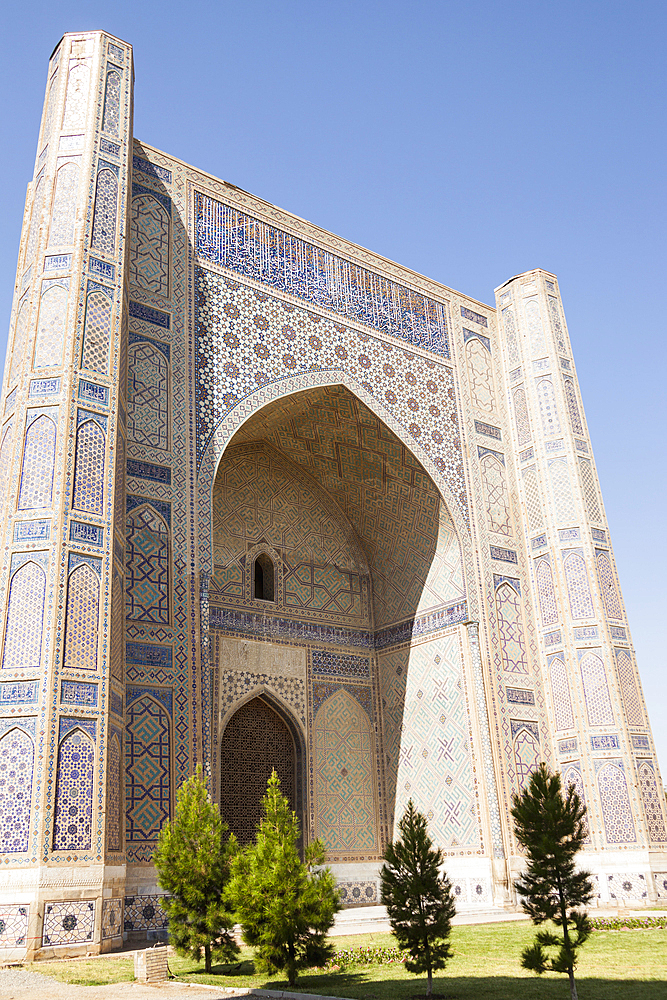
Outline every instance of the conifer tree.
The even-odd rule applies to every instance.
[[[427,972],[427,996],[432,997],[432,972],[444,968],[452,953],[449,941],[451,922],[456,910],[450,882],[445,874],[439,874],[445,858],[440,849],[435,850],[427,831],[426,817],[415,808],[410,799],[399,823],[400,839],[389,843],[384,854],[385,863],[381,870],[381,900],[386,907],[392,929],[401,947],[409,951],[411,958],[404,963],[407,969],[416,974]]]
[[[520,796],[514,795],[512,812],[517,839],[524,849],[527,857],[526,870],[514,886],[522,898],[522,905],[536,926],[552,920],[561,930],[560,936],[548,929],[538,932],[534,943],[523,951],[521,965],[539,974],[550,971],[568,974],[572,1000],[578,1000],[574,974],[578,949],[590,935],[592,927],[585,910],[580,909],[592,900],[594,892],[590,872],[576,870],[575,858],[587,836],[586,809],[572,783],[563,794],[560,775],[551,773],[545,763],[541,763]],[[552,956],[547,949],[558,949]]]
[[[161,886],[168,894],[163,904],[169,920],[169,938],[179,954],[201,961],[203,951],[206,972],[211,972],[212,956],[224,961],[233,961],[239,950],[231,932],[234,924],[233,915],[228,909],[224,892],[229,876],[231,858],[238,848],[234,835],[226,839],[227,824],[223,823],[217,807],[212,803],[199,765],[194,776],[183,783],[178,793],[175,818],[164,825],[159,835],[158,846],[153,858]]]
[[[280,787],[280,781],[274,769],[269,779],[262,805],[263,812],[254,843],[238,853],[233,861],[228,893],[243,929],[243,941],[256,948],[256,963],[259,970],[270,974],[285,969],[291,986],[295,985],[298,969],[323,964],[334,949],[326,941],[326,936],[341,905],[331,870],[321,868],[326,858],[322,841],[317,840],[305,849],[305,864],[301,859],[298,848],[299,823]]]

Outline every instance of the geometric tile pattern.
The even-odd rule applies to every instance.
[[[561,322],[558,300],[553,296],[547,295],[552,326],[558,351],[562,353],[566,351],[563,329]]]
[[[646,817],[649,839],[650,843],[664,843],[667,839],[667,834],[661,801],[662,797],[658,791],[654,769],[652,764],[649,760],[638,761],[638,780]]]
[[[199,255],[260,280],[266,285],[278,288],[434,352],[448,356],[446,309],[438,302],[325,251],[196,192],[195,197],[196,248]]]
[[[9,381],[10,385],[14,381],[20,370],[24,357],[27,336],[30,307],[27,295],[20,304],[18,312],[9,375]]]
[[[313,649],[311,655],[313,675],[331,675],[370,678],[370,665],[368,657],[360,657],[345,653],[340,653],[327,650],[321,650]]]
[[[36,338],[33,365],[35,369],[42,367],[56,366],[61,364],[62,360],[68,292],[67,288],[60,284],[52,284],[43,293],[40,301],[39,320]]]
[[[27,936],[29,907],[24,905],[0,903],[0,948],[11,948],[25,945]]]
[[[49,507],[52,501],[52,494],[56,437],[56,426],[53,420],[43,414],[33,421],[26,431],[21,482],[18,506],[19,510]]]
[[[646,880],[644,875],[640,873],[621,873],[623,874],[607,875],[607,888],[611,899],[636,900],[646,900],[648,895]]]
[[[79,426],[77,432],[76,455],[72,505],[74,509],[88,512],[99,516],[103,515],[104,467],[105,449],[105,434],[95,420],[87,420]]]
[[[564,388],[565,396],[570,417],[571,426],[574,434],[583,435],[583,430],[576,394],[576,390],[573,380],[569,378],[564,378]]]
[[[495,398],[490,356],[488,352],[476,337],[466,343],[466,354],[471,394],[473,404],[481,410],[491,412],[495,410]]]
[[[520,349],[518,341],[514,313],[512,309],[508,307],[502,310],[502,318],[504,323],[505,333],[505,338],[510,366],[515,366],[521,363]]]
[[[314,721],[315,815],[316,836],[321,838],[328,853],[359,851],[375,853],[378,847],[375,825],[374,774],[371,723],[366,713],[346,690],[338,690],[320,706]]]
[[[610,561],[605,552],[598,552],[596,559],[600,588],[608,617],[614,619],[621,619],[623,616],[617,592],[612,569]]]
[[[501,639],[503,670],[516,673],[528,673],[528,668],[522,617],[521,599],[515,589],[507,583],[503,583],[496,589],[496,603],[498,615],[498,626]]]
[[[169,297],[169,252],[170,220],[168,212],[156,199],[146,193],[133,198],[131,221],[130,272],[132,281],[154,294]]]
[[[336,888],[340,895],[341,901],[344,907],[368,905],[373,905],[378,903],[377,883],[374,881],[336,881]]]
[[[622,760],[600,761],[595,762],[607,843],[612,844],[621,843],[636,843],[636,835]]]
[[[543,528],[544,523],[543,516],[542,500],[535,466],[531,466],[523,470],[522,475],[524,487],[529,525],[531,533]]]
[[[667,899],[667,872],[654,872],[655,883],[656,887],[657,895],[659,899]]]
[[[378,670],[382,711],[384,771],[388,812],[388,824],[390,835],[394,828],[394,806],[396,799],[397,780],[405,704],[405,697],[408,669],[411,652],[417,653],[406,646],[385,651],[378,656]]]
[[[567,583],[569,600],[572,618],[576,619],[592,617],[594,612],[585,560],[580,552],[572,551],[564,555],[564,569]]]
[[[470,724],[458,635],[449,634],[411,647],[388,662],[383,660],[382,670],[387,679],[383,687],[384,698],[392,672],[396,679],[395,702],[390,717],[395,733],[391,745],[399,745],[399,757],[396,794],[396,819],[400,818],[410,797],[417,808],[427,817],[430,835],[445,850],[460,848],[479,850],[480,834],[476,782],[472,759]],[[408,686],[400,689],[404,663]]]
[[[129,346],[128,390],[128,438],[137,444],[166,450],[169,446],[168,392],[169,382],[169,364],[163,353],[149,341],[144,340]]]
[[[259,674],[243,671],[222,671],[221,684],[220,709],[224,712],[242,698],[247,692],[259,687],[266,688],[276,693],[282,701],[291,707],[305,727],[306,721],[306,708],[305,685],[304,679],[299,677],[284,677],[268,674]]]
[[[126,896],[124,900],[124,931],[141,930],[153,930],[166,929],[168,925],[168,918],[161,905],[165,895],[142,895],[140,896]]]
[[[10,466],[12,456],[13,438],[13,419],[8,422],[4,430],[0,447],[0,488],[4,493],[7,489],[7,478]]]
[[[123,898],[112,898],[103,900],[102,907],[102,939],[105,940],[119,936],[123,933]]]
[[[149,695],[145,694],[132,702],[127,709],[127,731],[125,753],[126,842],[146,844],[154,842],[163,824],[171,816],[171,792],[170,783],[171,761],[170,726],[169,716],[163,707]]]
[[[77,162],[71,161],[64,164],[57,172],[55,193],[53,203],[51,224],[49,232],[49,247],[58,246],[69,246],[73,243],[76,202],[79,180],[79,167]]]
[[[493,454],[487,453],[481,458],[480,465],[483,486],[484,486],[489,529],[504,535],[512,535],[508,493],[505,476],[504,465]]]
[[[530,344],[530,352],[532,357],[535,358],[545,354],[546,350],[543,328],[540,315],[539,303],[537,299],[527,299],[524,304]]]
[[[111,135],[117,136],[119,132],[120,112],[120,101],[121,81],[119,73],[114,70],[110,70],[107,74],[102,127],[103,131]]]
[[[220,813],[242,846],[252,843],[261,817],[261,804],[271,772],[275,770],[281,782],[281,790],[293,810],[298,808],[295,784],[295,742],[284,719],[260,698],[254,698],[240,707],[226,724],[220,746]]]
[[[564,525],[576,521],[577,516],[567,462],[566,458],[548,459],[548,466],[552,492],[554,499],[557,520],[560,525]]]
[[[5,639],[2,668],[7,669],[39,669],[41,661],[42,634],[46,579],[43,570],[30,560],[15,572],[11,580],[5,634]]]
[[[15,728],[5,734],[0,740],[0,854],[28,851],[29,830],[33,774],[34,746],[32,739],[21,729]]]
[[[42,942],[42,946],[54,946],[80,943],[93,940],[95,912],[95,901],[81,901],[49,902],[45,906]]]
[[[554,388],[551,379],[541,379],[537,384],[537,392],[539,408],[542,425],[542,431],[545,438],[553,437],[559,435],[561,431],[554,392]]]
[[[539,597],[542,625],[546,626],[556,624],[559,618],[558,607],[554,590],[553,579],[548,556],[536,561],[535,575]]]
[[[581,480],[588,519],[594,522],[598,522],[602,521],[591,461],[580,456],[578,460]]]
[[[112,305],[111,299],[105,290],[91,282],[86,300],[86,316],[81,368],[107,375],[109,368],[109,343]]]
[[[126,522],[126,614],[128,619],[167,625],[170,621],[169,596],[169,528],[153,507],[147,504],[128,512]]]
[[[112,169],[106,167],[98,171],[91,243],[92,249],[113,254],[115,249],[115,238],[118,192],[118,180]]]
[[[518,788],[523,790],[528,783],[532,774],[536,771],[543,756],[540,748],[539,729],[537,723],[518,721],[512,723],[512,730],[517,731],[514,737],[514,755]]]
[[[120,831],[121,831],[121,751],[119,735],[115,733],[110,738],[108,751],[107,782],[106,823],[107,850],[117,852],[122,850]]]
[[[93,799],[93,771],[95,755],[95,744],[77,727],[61,740],[58,755],[57,781],[53,841],[53,850],[82,852],[91,848]]]
[[[65,108],[62,129],[66,132],[81,130],[85,126],[88,98],[90,68],[86,62],[78,62],[69,70]]]
[[[97,652],[99,628],[99,580],[97,574],[86,564],[78,566],[69,576],[67,598],[66,634],[64,656],[64,666],[78,669],[95,670],[97,666]]]
[[[567,674],[563,660],[560,656],[550,657],[550,678],[555,719],[557,731],[575,727]]]
[[[520,448],[531,439],[530,423],[527,406],[525,390],[521,387],[513,393],[516,426],[519,446]]]
[[[607,682],[604,664],[601,658],[591,651],[580,655],[580,666],[588,715],[588,721],[591,726],[614,725],[614,717]]]
[[[568,765],[563,774],[562,781],[563,788],[568,789],[572,784],[579,797],[582,805],[586,806],[586,800],[584,786],[579,762],[575,762]],[[587,816],[583,821],[587,831],[587,835],[584,842],[590,843],[591,841]]]
[[[631,658],[624,649],[616,649],[616,660],[623,704],[626,714],[628,724],[643,726],[645,722],[643,710]]]

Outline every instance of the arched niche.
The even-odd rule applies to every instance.
[[[219,754],[219,789],[218,796],[221,815],[242,845],[252,842],[261,814],[261,804],[271,772],[275,769],[281,781],[281,788],[300,821],[302,833],[304,827],[305,743],[302,730],[292,713],[274,694],[265,688],[259,688],[249,693],[232,707],[223,721]]]

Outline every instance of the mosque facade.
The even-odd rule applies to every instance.
[[[556,275],[538,269],[513,277],[496,290],[496,306],[486,305],[378,256],[133,138],[132,46],[101,31],[65,35],[50,58],[34,175],[28,186],[2,395],[0,450],[2,561],[0,573],[0,956],[22,958],[113,950],[126,938],[163,936],[166,923],[152,858],[159,830],[174,813],[177,789],[201,762],[224,817],[243,843],[252,837],[268,772],[275,766],[308,841],[321,837],[346,905],[377,904],[380,859],[409,798],[427,815],[431,837],[442,850],[460,909],[494,911],[517,907],[512,883],[523,863],[512,829],[510,804],[541,760],[575,785],[589,809],[584,864],[594,872],[598,903],[639,906],[667,898],[667,826],[662,785],[623,602]]]

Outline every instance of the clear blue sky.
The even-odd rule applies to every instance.
[[[493,302],[493,288],[514,274],[538,266],[558,274],[634,640],[663,767],[667,767],[665,624],[667,620],[665,517],[665,323],[662,308],[665,268],[665,49],[667,5],[656,2],[492,2],[394,2],[390,0],[254,0],[181,3],[117,0],[113,2],[4,3],[0,21],[3,38],[0,173],[0,354],[4,355],[26,183],[32,173],[48,56],[64,31],[104,28],[133,44],[135,56],[135,136],[346,237],[485,302]]]

